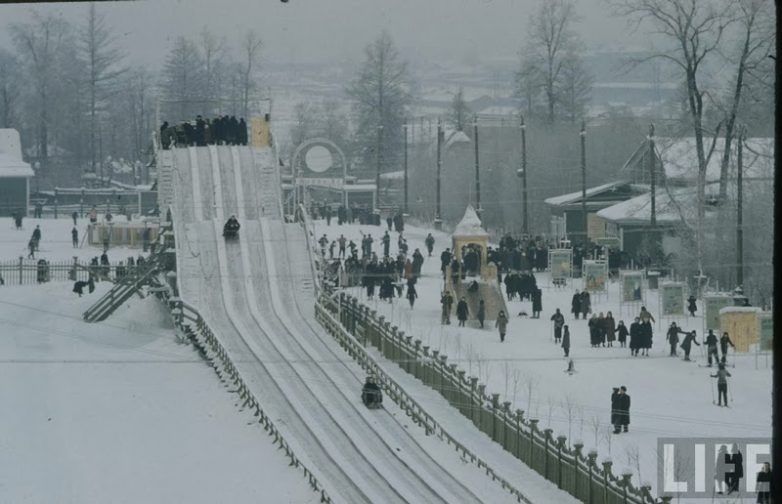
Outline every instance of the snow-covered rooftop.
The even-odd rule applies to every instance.
[[[470,204],[466,209],[465,213],[462,219],[456,227],[452,236],[488,236],[488,234],[482,227],[481,221],[473,207]]]
[[[667,189],[661,187],[656,189],[655,210],[656,220],[659,224],[680,222],[682,218],[688,219],[696,216],[697,191],[695,187]],[[602,218],[618,224],[636,224],[649,223],[651,218],[651,192],[648,192],[598,211],[597,215]],[[706,196],[718,193],[718,184],[706,184]]]
[[[656,138],[655,147],[662,161],[667,179],[695,180],[697,175],[698,162],[695,138]],[[744,177],[748,179],[755,178],[773,178],[774,150],[774,138],[749,138],[744,141],[746,146],[743,151],[743,157]],[[724,146],[724,140],[719,138],[707,165],[706,181],[719,181]],[[732,178],[735,177],[735,169],[736,153],[734,149],[731,162]],[[712,143],[712,138],[704,138],[705,149],[707,153]],[[735,141],[732,150],[736,146]]]
[[[547,198],[543,201],[548,205],[553,206],[561,206],[576,202],[582,197],[582,191],[577,191],[571,193]],[[624,181],[616,181],[587,189],[585,194],[589,197],[607,191],[624,183]]]

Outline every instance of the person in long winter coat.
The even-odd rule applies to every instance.
[[[413,308],[415,300],[418,296],[413,283],[408,283],[407,290],[407,297],[409,301],[411,309]]]
[[[653,337],[653,333],[652,326],[651,322],[644,322],[642,321],[640,325],[641,331],[641,343],[642,355],[649,356],[649,351],[652,347]]]
[[[496,319],[495,326],[499,329],[499,333],[501,342],[504,342],[505,337],[508,323],[508,319],[504,311],[500,310]]]
[[[447,268],[450,264],[452,259],[452,255],[449,248],[447,248],[440,254],[441,266],[441,270],[444,277]]]
[[[576,291],[573,296],[571,302],[571,313],[575,314],[575,319],[578,319],[581,312],[581,296],[579,292],[580,291]]]
[[[601,311],[597,318],[597,324],[596,324],[598,344],[604,348],[606,344],[606,336],[605,317]]]
[[[686,335],[680,347],[684,350],[685,354],[684,361],[690,361],[689,355],[691,350],[691,344],[700,345],[697,341],[696,336],[696,332],[697,331],[693,330]]]
[[[570,334],[568,325],[564,325],[563,327],[562,342],[561,347],[563,348],[565,357],[569,357],[570,341]]]
[[[623,320],[620,320],[615,330],[617,334],[618,338],[618,342],[620,343],[620,347],[626,347],[626,340],[629,333],[627,328],[625,325]]]
[[[629,333],[630,339],[630,343],[631,355],[637,356],[639,351],[641,347],[641,338],[642,340],[641,331],[641,327],[640,320],[637,316],[632,324],[631,322]]]
[[[450,325],[450,315],[453,303],[453,297],[451,293],[447,291],[444,291],[441,296],[441,324],[446,325]]]
[[[590,337],[590,345],[593,347],[599,346],[600,342],[600,338],[598,326],[599,322],[596,314],[593,314],[588,322],[588,326]]]
[[[435,243],[435,239],[430,232],[425,239],[425,244],[428,252],[428,256],[431,257],[432,255],[433,248]]]
[[[631,399],[629,395],[625,386],[621,386],[619,396],[617,399],[617,404],[620,414],[619,421],[625,433],[628,432],[628,427],[630,423],[630,413]]]
[[[728,494],[739,491],[740,481],[744,476],[743,461],[743,456],[739,449],[737,444],[733,443],[731,453],[729,456],[729,462],[732,466],[732,470],[728,476]]]
[[[554,333],[555,343],[559,342],[562,336],[562,328],[563,330],[565,319],[558,307],[555,312],[556,313],[551,316],[550,320],[554,322]]]
[[[688,310],[690,314],[690,316],[695,316],[695,313],[697,310],[696,298],[693,296],[691,294],[687,300],[688,304]]]
[[[479,322],[482,329],[484,328],[484,324],[486,313],[485,307],[485,303],[483,299],[479,299],[479,305],[477,313],[477,318]]]
[[[539,318],[542,310],[542,292],[540,288],[534,287],[532,291],[532,304],[533,318]]]
[[[582,315],[583,313],[583,318],[586,320],[587,314],[591,313],[591,300],[590,295],[588,291],[584,290],[581,294],[581,299],[580,306]]]
[[[771,468],[769,462],[764,462],[762,470],[757,473],[756,480],[757,497],[756,502],[759,504],[771,504],[771,497],[774,485],[773,482],[773,478]]]
[[[468,317],[469,311],[467,303],[465,297],[462,297],[457,305],[456,312],[460,327],[464,327],[466,321]]]
[[[613,317],[612,312],[608,311],[604,320],[604,332],[606,336],[607,342],[607,346],[612,348],[612,344],[615,339],[616,326],[616,322]]]

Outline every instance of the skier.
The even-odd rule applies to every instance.
[[[576,321],[579,319],[579,315],[581,311],[581,295],[577,289],[572,298],[571,303],[571,311],[575,316]]]
[[[695,313],[697,310],[696,298],[692,295],[690,295],[687,300],[688,304],[688,310],[690,314],[690,316],[695,316]]]
[[[462,297],[458,303],[456,308],[456,312],[460,327],[464,327],[469,313],[468,306],[465,297]]]
[[[704,342],[707,346],[708,362],[708,367],[712,367],[712,356],[715,362],[719,362],[718,347],[718,340],[712,329],[709,329],[708,334]]]
[[[722,336],[721,336],[719,341],[722,354],[721,362],[726,363],[727,354],[728,350],[728,346],[732,347],[735,351],[735,346],[729,336],[728,332],[723,332]]]
[[[564,317],[561,313],[558,307],[555,312],[556,313],[551,316],[550,320],[554,322],[554,332],[555,344],[560,342],[562,335],[562,330],[565,321]]]
[[[561,347],[563,348],[565,357],[569,357],[570,340],[570,336],[568,324],[563,326],[562,342]]]
[[[678,328],[675,322],[672,322],[667,332],[666,339],[670,345],[670,356],[675,357],[677,356],[676,347],[679,342],[678,334],[686,334],[686,332]]]
[[[482,329],[484,328],[485,314],[485,303],[483,299],[479,299],[479,305],[477,314],[477,318],[479,322]]]
[[[732,376],[725,368],[724,364],[719,364],[717,373],[709,376],[718,379],[717,386],[718,384],[718,406],[722,406],[723,398],[725,402],[725,406],[728,406],[727,389],[728,387],[727,378]]]
[[[503,310],[498,313],[497,319],[495,323],[495,327],[499,328],[500,342],[504,342],[505,337],[508,323],[508,319]]]
[[[428,233],[427,237],[425,239],[425,244],[428,251],[428,256],[431,257],[435,241],[435,240],[432,234]]]
[[[447,291],[443,291],[440,302],[442,306],[441,319],[441,324],[446,325],[450,325],[450,315],[453,302],[453,296]]]
[[[686,335],[680,347],[684,350],[685,354],[684,361],[690,361],[689,355],[691,350],[691,344],[693,343],[698,346],[701,346],[697,341],[696,336],[696,332],[697,331],[693,330]]]

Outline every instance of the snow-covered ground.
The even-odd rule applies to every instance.
[[[101,281],[94,293],[80,298],[71,292],[72,283],[51,283],[38,286],[0,286],[0,382],[0,466],[4,475],[0,484],[0,502],[51,503],[110,502],[114,503],[231,502],[316,503],[320,495],[311,491],[300,470],[294,470],[249,411],[241,411],[234,394],[228,391],[191,346],[176,344],[171,323],[161,304],[154,297],[132,299],[106,322],[94,324],[83,323],[81,315],[110,285]],[[74,254],[68,235],[72,221],[25,219],[25,232],[14,231],[6,218],[0,221],[0,260],[16,258],[18,243],[26,242],[35,223],[42,225],[44,257],[68,259]],[[77,250],[85,258],[100,254],[97,248],[86,247]]]
[[[703,366],[705,362],[703,347],[694,347],[690,362],[669,356],[669,346],[665,340],[665,331],[672,321],[684,328],[697,330],[699,340],[703,337],[701,317],[658,318],[658,291],[645,291],[645,305],[656,318],[653,347],[648,357],[631,357],[628,348],[591,348],[586,321],[574,319],[569,312],[573,291],[583,287],[581,279],[575,279],[565,288],[554,288],[547,273],[536,274],[538,285],[543,291],[543,310],[540,320],[517,316],[521,311],[532,314],[530,302],[508,301],[511,318],[505,343],[501,343],[492,321],[485,329],[440,325],[440,292],[442,288],[439,256],[444,248],[453,246],[448,234],[406,224],[404,234],[412,251],[419,247],[426,259],[417,288],[419,297],[412,310],[406,299],[394,299],[393,303],[367,300],[362,288],[351,288],[351,292],[409,334],[447,355],[449,363],[455,363],[487,385],[487,392],[498,393],[532,417],[540,419],[541,428],[549,426],[572,442],[583,441],[586,449],[596,448],[601,459],[612,459],[614,473],[632,472],[634,484],[649,483],[656,494],[657,442],[658,437],[771,437],[771,377],[770,358],[753,354],[735,354],[735,368],[730,368],[730,408],[719,408],[712,402],[716,380],[708,377],[714,370]],[[361,232],[373,234],[373,251],[382,253],[381,237],[386,227],[350,225],[337,226],[334,218],[330,227],[322,220],[316,221],[314,232],[317,240],[325,233],[331,241],[343,234],[360,246]],[[612,388],[625,384],[632,399],[630,433],[617,435],[610,434],[610,397]],[[623,320],[629,326],[641,306],[621,305],[619,285],[611,283],[607,295],[592,295],[592,308],[595,313],[611,311],[617,320]],[[563,371],[568,367],[562,349],[553,343],[553,323],[549,320],[557,307],[564,313],[571,332],[571,355],[577,371],[573,376]],[[433,257],[427,258],[423,239],[431,231],[436,239]],[[392,231],[391,252],[395,254],[398,234]]]

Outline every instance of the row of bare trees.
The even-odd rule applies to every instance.
[[[9,24],[8,28],[13,44],[6,48],[0,47],[0,128],[15,128],[20,131],[27,159],[40,169],[36,175],[59,184],[76,183],[82,173],[91,172],[101,176],[108,158],[123,158],[132,163],[146,158],[151,154],[150,135],[155,128],[155,103],[160,97],[162,118],[170,121],[191,120],[198,114],[227,114],[247,117],[259,97],[262,41],[255,31],[245,33],[234,48],[205,28],[195,42],[182,37],[175,39],[160,73],[129,64],[112,27],[108,25],[97,6],[92,2],[85,10],[83,22],[73,24],[56,15],[33,11],[29,22]]]

